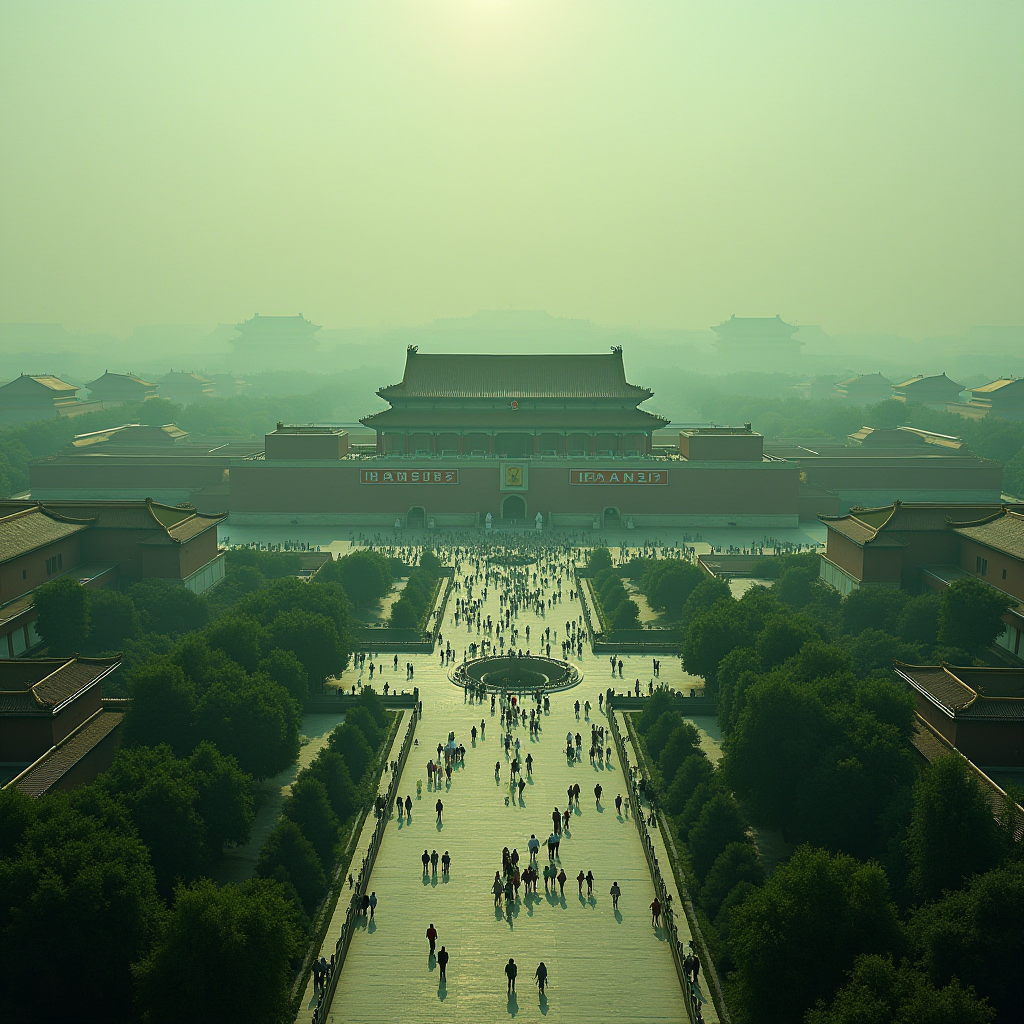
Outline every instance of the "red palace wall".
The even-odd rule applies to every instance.
[[[384,459],[326,463],[238,462],[231,468],[232,522],[272,522],[283,516],[351,517],[404,516],[412,507],[421,507],[428,516],[501,516],[503,500],[516,493],[525,501],[527,519],[537,514],[589,518],[600,516],[606,508],[614,508],[623,516],[669,518],[700,517],[711,525],[715,518],[765,521],[765,525],[798,525],[798,466],[778,463],[689,463],[681,461],[617,460],[611,461],[562,459],[548,464],[540,460],[412,460]],[[520,468],[525,486],[500,487],[507,467]],[[570,476],[582,474],[588,483],[570,483]]]

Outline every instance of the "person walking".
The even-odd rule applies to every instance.
[[[443,804],[440,798],[436,802],[435,808],[437,816],[437,822],[441,823],[442,820]]]
[[[450,872],[451,857],[447,849],[441,857],[442,875],[448,876]]]
[[[579,895],[582,896],[583,886],[586,877],[584,873],[581,869],[577,877]]]
[[[426,932],[426,937],[429,942],[429,954],[434,956],[435,950],[435,945],[438,935],[438,933],[433,923],[430,924]]]
[[[410,795],[407,795],[405,802],[406,814],[407,818],[411,821],[412,800]]]
[[[523,795],[523,793],[526,787],[525,781],[520,777],[517,785],[519,798],[521,802]]]
[[[660,926],[660,919],[662,906],[660,901],[656,896],[650,907],[652,914],[652,926]]]
[[[564,886],[568,878],[563,868],[560,868],[556,877],[559,885],[559,892],[560,896],[564,896]]]
[[[529,854],[531,861],[537,861],[539,853],[540,842],[534,834],[532,834],[528,843]]]
[[[600,803],[602,791],[602,787],[599,783],[595,785],[594,792],[596,800],[596,805],[599,809]]]
[[[442,945],[437,957],[440,974],[440,978],[442,981],[446,980],[446,970],[450,957],[444,945]]]
[[[612,896],[613,904],[613,910],[618,910],[618,899],[621,894],[621,890],[616,880],[610,890],[610,895]]]
[[[422,854],[421,859],[423,866],[423,874],[426,875],[429,873],[430,856],[428,851],[425,849]]]
[[[507,977],[508,986],[507,990],[509,994],[515,993],[515,987],[518,970],[513,958],[510,957],[505,969],[505,973]]]
[[[579,807],[579,800],[581,791],[580,787],[577,782],[573,787],[573,798],[576,806]]]
[[[499,872],[496,871],[494,880],[492,884],[492,892],[494,896],[494,904],[496,908],[501,900],[503,892],[503,886],[500,877]]]
[[[439,856],[436,849],[431,852],[430,860],[432,872],[435,876],[437,873],[437,871]]]
[[[547,983],[548,971],[543,961],[541,961],[535,973],[535,978],[537,982],[540,994],[543,995],[546,983]]]
[[[587,889],[587,894],[589,898],[593,895],[593,888],[595,877],[592,871],[588,870],[586,875]]]
[[[525,762],[527,770],[527,775],[532,777],[533,758],[531,753],[528,753],[525,759]]]
[[[560,834],[561,830],[561,814],[556,806],[552,813],[553,830],[555,834]]]
[[[376,906],[378,902],[375,891],[370,893],[369,902],[369,916],[371,920],[374,918]]]
[[[621,815],[622,804],[623,802],[621,794],[618,794],[615,799],[615,805],[617,814]]]

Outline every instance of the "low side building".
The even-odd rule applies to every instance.
[[[213,382],[201,374],[183,371],[171,371],[158,381],[160,396],[181,405],[187,405],[214,397],[216,393],[216,388]]]
[[[918,666],[896,662],[895,671],[909,686],[914,696],[917,714],[954,748],[979,767],[1024,767],[1024,667],[996,668],[948,665]]]
[[[218,550],[217,527],[225,515],[204,515],[191,508],[168,507],[151,501],[98,503],[68,502],[45,505],[22,500],[0,500],[0,659],[16,657],[40,642],[35,629],[34,590],[47,581],[69,575],[88,587],[125,587],[143,579],[156,578],[178,582],[199,594],[224,578],[224,555]]]
[[[48,792],[67,790],[91,782],[110,765],[119,742],[123,702],[103,702],[102,681],[120,666],[120,658],[87,658],[75,656],[68,658],[23,659],[0,661],[0,770],[14,778],[5,786],[36,798]]]
[[[861,586],[903,587],[915,591],[943,589],[956,580],[973,577],[983,581],[1014,600],[1003,617],[1005,630],[995,643],[1016,657],[1024,656],[1024,506],[911,505],[897,502],[886,508],[853,510],[844,516],[820,518],[827,528],[826,549],[821,561],[820,577],[843,595]]]

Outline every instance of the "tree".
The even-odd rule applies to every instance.
[[[275,648],[258,664],[258,674],[266,677],[284,688],[296,702],[303,706],[309,699],[310,695],[308,674],[303,664],[292,651]]]
[[[938,639],[939,617],[941,606],[940,594],[930,593],[909,598],[906,603],[897,621],[896,631],[904,642],[919,645],[930,650],[936,645]]]
[[[358,808],[360,796],[344,758],[336,752],[326,748],[321,750],[306,771],[312,777],[320,781],[325,787],[331,807],[340,822],[344,823]]]
[[[639,607],[633,599],[625,598],[617,607],[612,618],[612,628],[618,630],[628,630],[640,628],[639,615]]]
[[[97,785],[127,810],[150,854],[158,886],[162,894],[169,897],[176,883],[195,879],[211,859],[205,841],[204,823],[198,809],[199,794],[187,762],[176,759],[169,745],[164,744],[156,747],[137,747],[119,750],[110,768],[98,778]]]
[[[673,779],[683,762],[695,752],[700,750],[700,739],[696,727],[691,723],[682,719],[669,736],[660,754],[659,763],[664,780],[668,783]]]
[[[188,763],[197,792],[196,806],[204,827],[204,845],[211,859],[219,859],[225,843],[244,844],[250,839],[254,818],[253,779],[239,769],[236,759],[223,754],[209,741],[200,742],[190,756]]]
[[[703,881],[719,855],[731,844],[749,842],[746,831],[746,824],[734,798],[724,793],[718,793],[703,808],[699,817],[689,833],[688,842],[691,859],[695,874]]]
[[[966,578],[954,581],[942,592],[939,619],[939,643],[947,647],[962,648],[973,654],[996,640],[1006,629],[1001,617],[1014,600],[978,579]]]
[[[299,828],[290,818],[282,817],[268,837],[260,852],[256,870],[259,877],[287,883],[294,887],[307,914],[313,914],[327,890],[328,884],[320,859],[312,845]]]
[[[361,731],[370,747],[375,749],[380,745],[382,738],[382,731],[378,726],[367,708],[363,707],[356,707],[346,713],[345,721]]]
[[[356,701],[356,706],[367,710],[380,730],[386,730],[390,723],[390,716],[384,705],[382,698],[371,686],[363,686],[359,691]]]
[[[142,630],[176,636],[200,629],[208,622],[209,610],[204,600],[182,584],[161,579],[145,579],[133,585],[128,594],[138,611]]]
[[[828,1007],[821,1002],[807,1013],[806,1024],[921,1024],[988,1024],[994,1020],[993,1010],[975,997],[974,993],[962,987],[956,980],[941,990],[931,987],[923,973],[906,963],[895,965],[891,956],[869,955],[858,957],[850,974],[850,981],[838,991]]]
[[[52,1021],[55,1006],[73,1007],[76,1021],[100,1024],[132,1021],[130,965],[146,952],[154,935],[162,912],[148,853],[122,808],[92,786],[74,793],[49,795],[37,803],[36,818],[23,833],[23,841],[14,856],[0,859],[0,962],[0,1019],[27,1024]],[[54,969],[54,936],[70,955],[62,956],[59,969]]]
[[[1000,836],[989,802],[964,758],[956,753],[932,761],[921,774],[914,788],[914,805],[908,839],[908,851],[911,863],[910,882],[921,900],[938,898],[945,890],[959,889],[970,876],[987,871],[998,863]]]
[[[592,548],[588,554],[587,563],[587,570],[590,575],[594,576],[603,571],[612,567],[612,561],[610,552],[606,547]]]
[[[677,559],[655,561],[651,569],[643,576],[643,589],[652,607],[662,610],[671,622],[678,619],[687,600],[695,588],[706,578],[704,572],[692,563]]]
[[[757,635],[755,643],[755,650],[762,669],[767,670],[781,664],[798,653],[805,643],[814,638],[813,630],[801,617],[790,615],[770,618]]]
[[[37,615],[36,628],[43,641],[54,655],[64,655],[80,652],[86,644],[90,623],[89,591],[70,575],[42,585],[33,594],[33,603]]]
[[[740,616],[732,605],[723,601],[722,607],[709,609],[698,614],[683,629],[682,658],[684,667],[687,672],[704,678],[710,688],[714,688],[717,683],[718,667],[724,657],[736,648],[748,646],[747,638],[740,630]],[[696,589],[690,600],[697,594]]]
[[[737,967],[734,977],[732,1009],[739,1020],[781,1024],[797,1021],[820,999],[831,999],[860,953],[886,954],[896,949],[901,941],[899,923],[884,872],[877,864],[863,864],[845,855],[830,856],[827,852],[805,846],[798,848],[788,862],[778,866],[762,887],[749,894],[732,915],[729,939]]]
[[[250,673],[255,671],[260,661],[262,644],[266,641],[264,631],[257,620],[250,616],[228,614],[221,617],[206,628],[205,637],[210,648],[224,652],[226,656]]]
[[[663,750],[669,738],[676,729],[684,724],[685,720],[679,710],[672,703],[666,702],[668,709],[655,720],[648,724],[646,729],[641,729],[647,750],[652,759],[659,761]]]
[[[692,590],[683,607],[680,620],[684,633],[698,615],[711,609],[719,601],[733,601],[732,594],[728,584],[718,578],[706,577]]]
[[[94,651],[121,651],[126,642],[137,637],[140,630],[140,619],[133,603],[127,595],[105,588],[89,592],[90,618],[89,644]]]
[[[305,837],[309,840],[317,854],[325,871],[329,871],[335,858],[335,850],[340,837],[340,824],[331,807],[326,788],[323,783],[306,773],[294,784],[290,797],[286,800],[282,809],[282,815],[295,822]]]
[[[686,757],[668,785],[665,797],[665,808],[672,815],[681,813],[699,784],[710,782],[714,772],[713,765],[701,749]]]
[[[1024,959],[1024,865],[1018,862],[975,876],[962,891],[948,893],[938,900],[918,908],[911,919],[909,933],[916,956],[935,986],[945,985],[956,979],[975,988],[980,996],[987,997],[995,1008],[1000,1021],[1018,1021],[1024,1018],[1024,973],[1020,969]]]
[[[803,609],[814,600],[820,587],[819,581],[819,572],[817,566],[794,565],[785,568],[772,589],[773,596],[780,602],[793,609]]]
[[[326,564],[318,574],[318,578],[340,582],[354,605],[365,607],[374,605],[390,591],[393,581],[390,560],[379,552],[366,550],[358,550],[340,559]]]
[[[129,677],[128,684],[132,700],[123,723],[123,742],[127,745],[137,744],[153,746],[167,742],[178,756],[186,752],[192,747],[197,701],[194,684],[185,678],[181,668],[165,658],[150,662]]]
[[[841,607],[841,618],[844,632],[855,636],[868,628],[880,630],[891,629],[893,624],[897,621],[907,601],[907,594],[897,587],[861,587],[854,590],[843,599]]]
[[[765,873],[755,848],[749,841],[739,841],[728,844],[717,857],[708,871],[700,890],[700,901],[713,920],[717,916],[725,900],[737,885],[748,883],[758,888],[764,883]]]
[[[727,781],[738,797],[747,804],[755,820],[782,830],[785,837],[801,824],[800,796],[807,778],[813,771],[833,733],[825,710],[817,696],[783,678],[773,677],[759,680],[747,691],[745,707],[729,740],[724,766]],[[788,737],[785,743],[778,742],[781,736]]]
[[[215,683],[200,701],[197,716],[197,736],[210,740],[224,753],[235,757],[242,770],[258,779],[267,778],[285,769],[295,760],[299,749],[298,733],[301,717],[299,708],[283,688],[271,682],[255,678],[242,687],[232,688],[220,683]]]
[[[295,911],[278,883],[263,880],[221,887],[206,878],[177,892],[174,907],[152,951],[135,967],[139,1006],[152,1024],[177,1024],[185,1019],[199,1024],[217,1024],[229,1020],[244,1020],[253,1024],[277,1024],[290,1013],[292,964],[300,949],[301,932]]]
[[[392,603],[389,623],[392,628],[399,629],[414,629],[418,627],[420,618],[412,602],[403,597]]]
[[[358,784],[362,781],[367,769],[374,760],[374,751],[369,745],[362,732],[354,726],[344,723],[335,728],[328,739],[329,749],[339,754],[344,758],[354,782]]]
[[[324,680],[329,676],[340,674],[345,667],[347,656],[333,622],[324,615],[300,610],[279,613],[271,624],[269,632],[272,647],[293,651],[307,670],[310,692],[322,693]]]
[[[36,802],[15,788],[1,788],[0,793],[0,858],[9,858],[14,856],[17,848],[23,840],[28,830],[36,818]]]

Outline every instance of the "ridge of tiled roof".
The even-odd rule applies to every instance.
[[[1024,694],[1024,668],[995,669],[970,666],[954,666],[944,662],[940,665],[919,666],[895,661],[894,666],[898,674],[953,717],[960,719],[1024,719],[1024,696],[997,694],[989,696],[981,688],[996,673],[1001,677],[998,681],[1001,687],[1006,688],[1006,680],[1012,685],[1016,683]],[[977,689],[961,676],[977,683]]]
[[[638,403],[653,395],[651,390],[626,382],[620,348],[606,354],[544,354],[538,355],[462,354],[448,353],[420,354],[414,345],[409,347],[402,382],[378,389],[378,395],[385,399],[406,397],[489,398],[596,398],[629,399]]]
[[[548,429],[554,432],[564,430],[589,433],[595,430],[601,432],[602,423],[609,429],[657,429],[671,422],[664,417],[636,408],[597,410],[499,409],[435,410],[401,408],[384,410],[360,419],[363,425],[377,429],[386,429],[393,424],[395,428],[424,429],[458,432],[492,428],[513,430]]]
[[[13,714],[27,714],[52,713],[73,696],[104,678],[122,662],[119,656],[104,658],[88,658],[75,655],[69,658],[16,659],[0,661],[0,713]]]
[[[1024,559],[1024,515],[1004,509],[986,519],[971,523],[951,524],[953,531],[959,535],[1019,559]]]
[[[39,504],[35,504],[0,517],[0,562],[6,562],[87,529],[94,520],[67,517],[52,511]]]
[[[9,786],[30,797],[38,797],[44,794],[76,764],[122,723],[124,712],[101,709],[57,745],[49,750],[14,779]]]

